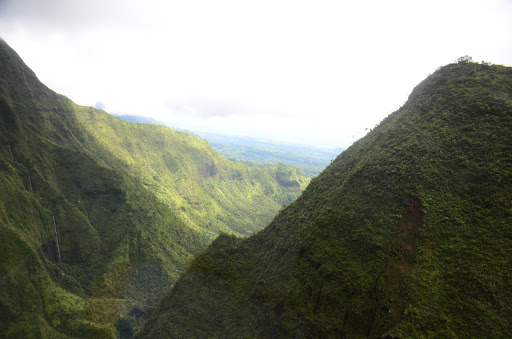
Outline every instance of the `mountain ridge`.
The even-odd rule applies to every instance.
[[[246,240],[223,235],[197,256],[164,299],[137,337],[211,336],[234,337],[410,337],[436,336],[457,337],[512,336],[511,281],[512,216],[511,165],[512,143],[512,68],[462,62],[442,67],[415,87],[405,104],[341,154],[318,176],[314,178],[300,197],[276,216],[269,226]]]

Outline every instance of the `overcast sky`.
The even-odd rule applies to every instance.
[[[469,55],[475,60],[512,65],[512,1],[449,1],[349,1],[211,0],[207,1],[103,0],[0,0],[0,35],[24,60],[47,86],[80,104],[93,106],[100,101],[109,113],[149,116],[180,128],[247,135],[321,145],[346,147],[405,102],[413,87],[440,66],[453,62],[460,56]]]

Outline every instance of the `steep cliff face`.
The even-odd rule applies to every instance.
[[[416,87],[405,105],[382,121],[380,125],[345,151],[311,183],[299,199],[278,214],[270,225],[256,235],[245,240],[223,235],[195,259],[146,324],[139,337],[221,336],[226,337],[417,337],[433,335],[467,337],[512,336],[512,185],[512,68],[463,62],[446,66],[431,75]]]
[[[4,41],[0,40],[0,235],[0,337],[58,337],[77,336],[102,337],[129,336],[150,314],[162,295],[197,251],[209,244],[219,232],[249,234],[263,227],[281,207],[297,197],[308,181],[295,170],[281,167],[253,168],[229,161],[215,152],[204,140],[160,126],[130,124],[96,109],[79,106],[44,86],[18,56]],[[280,185],[283,173],[294,185]]]

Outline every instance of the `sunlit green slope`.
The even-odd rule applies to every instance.
[[[298,171],[282,166],[252,168],[226,160],[201,139],[160,126],[130,124],[96,109],[79,106],[44,86],[18,56],[4,41],[0,40],[0,258],[0,337],[115,337],[118,331],[122,336],[128,335],[142,323],[168,287],[178,276],[194,253],[203,248],[222,230],[226,233],[249,234],[263,227],[281,207],[296,198],[308,182]]]
[[[139,334],[140,338],[163,337],[349,337],[512,337],[512,69],[508,67],[475,64],[462,61],[437,70],[416,87],[403,107],[389,116],[365,137],[346,150],[311,183],[299,199],[281,212],[268,227],[247,240],[223,235],[196,258],[163,301]]]

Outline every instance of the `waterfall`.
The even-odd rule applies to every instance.
[[[55,232],[56,244],[58,257],[58,261],[56,262],[60,263],[61,261],[61,255],[60,250],[58,237],[56,223],[54,215],[52,215],[53,219],[54,230]]]
[[[11,146],[9,143],[8,146],[11,158],[11,161],[14,162],[13,152],[12,151]]]
[[[29,172],[28,176],[30,191],[33,195],[33,189],[31,180],[31,176]]]
[[[43,230],[45,234],[46,238],[46,244],[47,242],[49,246],[49,236],[48,234],[45,226],[43,222]],[[44,245],[44,240],[43,243]]]

